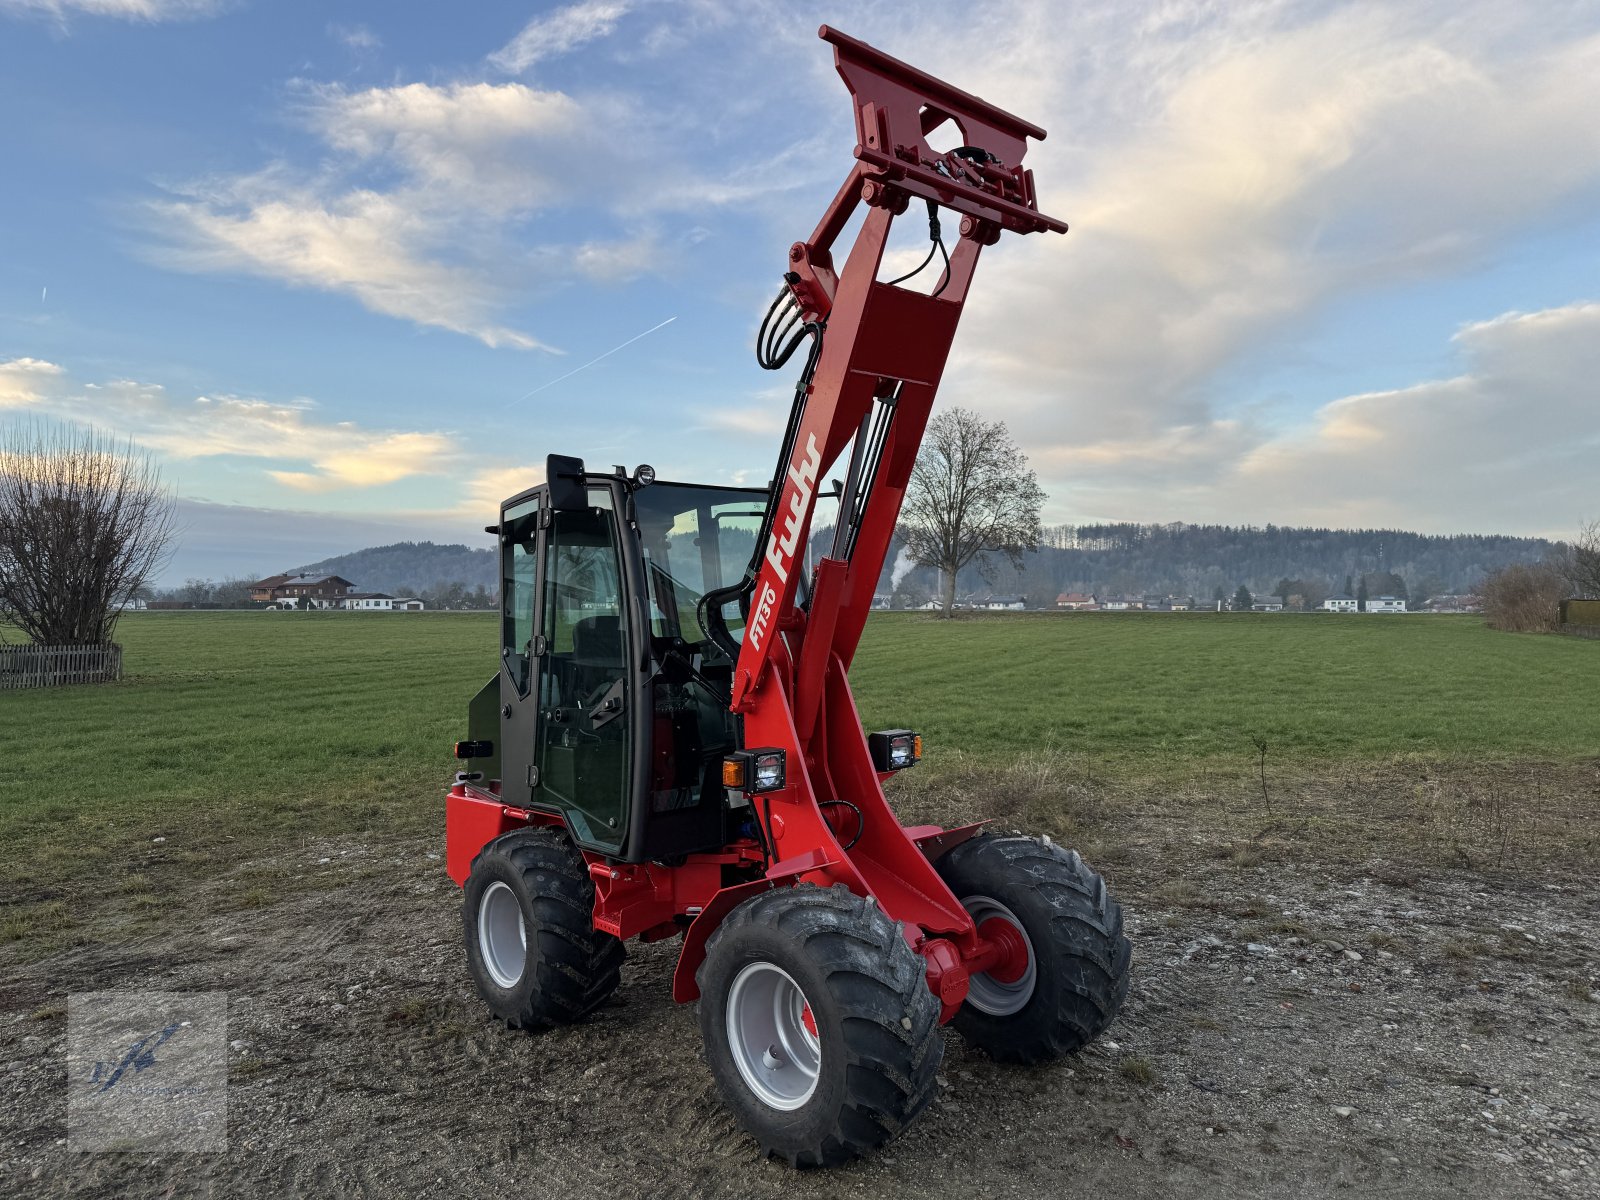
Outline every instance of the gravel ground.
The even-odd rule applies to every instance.
[[[431,845],[312,844],[247,866],[281,885],[240,908],[228,877],[200,886],[183,906],[131,935],[116,912],[80,928],[79,945],[41,960],[0,966],[0,1049],[7,1101],[0,1113],[0,1192],[8,1196],[527,1194],[533,1196],[771,1197],[1096,1195],[1361,1196],[1600,1197],[1600,943],[1594,884],[1581,879],[1503,880],[1462,872],[1413,875],[1310,864],[1204,865],[1137,847],[1108,874],[1128,908],[1136,971],[1131,999],[1106,1040],[1057,1067],[1018,1070],[991,1063],[948,1030],[940,1097],[909,1132],[877,1157],[831,1173],[798,1173],[763,1159],[717,1104],[700,1053],[696,1014],[668,996],[676,943],[633,948],[619,996],[585,1024],[532,1037],[493,1026],[466,981],[457,897]],[[227,992],[230,1037],[229,1148],[217,1154],[79,1153],[66,1145],[66,994],[110,988]]]

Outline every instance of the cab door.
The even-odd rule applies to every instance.
[[[539,793],[536,753],[540,707],[537,689],[543,645],[537,633],[540,567],[545,530],[550,518],[548,498],[542,490],[507,506],[500,519],[502,575],[501,588],[501,669],[499,679],[499,742],[501,797],[506,803],[522,807],[534,805]]]
[[[586,487],[586,506],[555,510],[547,520],[540,557],[536,681],[539,700],[535,755],[536,803],[561,810],[576,841],[585,848],[608,853],[618,852],[627,834],[632,775],[633,669],[619,525],[610,487]]]

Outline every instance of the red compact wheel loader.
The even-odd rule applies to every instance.
[[[463,926],[470,973],[490,1012],[514,1028],[537,1028],[582,1019],[616,989],[626,941],[681,937],[673,997],[698,1003],[706,1056],[723,1100],[766,1151],[799,1166],[835,1165],[893,1139],[934,1097],[944,1022],[999,1061],[1037,1064],[1079,1049],[1112,1022],[1128,989],[1131,952],[1118,905],[1079,855],[1037,839],[900,823],[885,800],[884,781],[919,762],[923,739],[913,730],[862,731],[848,679],[926,422],[981,251],[1003,235],[1066,231],[1038,208],[1024,150],[1045,131],[824,25],[856,112],[855,163],[812,235],[791,247],[782,285],[757,338],[760,365],[775,370],[806,348],[773,484],[767,489],[664,483],[649,469],[592,471],[579,459],[550,455],[544,482],[505,501],[496,526],[503,566],[500,670],[471,703],[465,763],[447,799],[447,872],[464,890]],[[935,282],[924,292],[879,279],[888,234],[915,200],[927,210]],[[842,461],[831,547],[809,546],[820,482]],[[855,211],[866,211],[842,267],[833,252]],[[925,138],[949,121],[964,144],[938,153]],[[960,218],[954,247],[946,248],[940,212]]]

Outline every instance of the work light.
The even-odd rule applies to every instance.
[[[637,487],[644,487],[656,482],[656,471],[654,467],[648,464],[641,464],[634,469],[633,482]]]
[[[910,730],[891,730],[870,734],[868,738],[869,749],[874,767],[879,772],[896,771],[913,766],[922,756],[922,737]]]
[[[782,749],[767,748],[730,754],[724,758],[722,768],[723,786],[731,791],[748,792],[768,792],[782,790],[786,781],[786,755]]]
[[[753,790],[760,792],[782,789],[785,779],[784,753],[779,750],[757,753],[754,759],[754,769]]]

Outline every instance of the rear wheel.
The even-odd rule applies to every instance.
[[[710,940],[697,980],[701,993],[700,1020],[708,1061],[724,1103],[767,1152],[798,1166],[835,1166],[887,1142],[909,1124],[933,1098],[943,1046],[938,1026],[939,1005],[925,983],[925,964],[881,910],[841,885],[826,889],[803,885],[767,892],[733,909]]]
[[[555,829],[524,829],[502,836],[486,845],[474,861],[463,894],[463,923],[469,970],[479,993],[495,1016],[516,1028],[539,1028],[578,1020],[604,1002],[617,988],[625,952],[619,940],[592,928],[593,886],[585,862],[565,833]]]
[[[972,976],[967,998],[952,1022],[962,1037],[1000,1061],[1042,1063],[1082,1048],[1113,1022],[1129,989],[1132,946],[1124,935],[1122,912],[1101,878],[1075,853],[1037,839],[991,836],[975,836],[952,850],[935,864],[941,876],[982,930],[1025,948],[1026,955],[1013,954],[1004,969]]]

